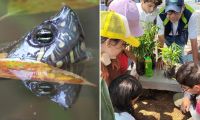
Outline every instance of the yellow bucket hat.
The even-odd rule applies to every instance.
[[[128,24],[128,22],[125,16],[119,14],[113,11],[100,11],[100,36],[106,37],[112,39],[120,39],[131,45],[135,47],[138,47],[140,44],[139,40],[136,38],[132,36],[131,37],[130,30]]]

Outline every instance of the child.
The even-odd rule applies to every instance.
[[[142,87],[139,81],[134,77],[130,75],[126,74],[120,76],[111,82],[110,86],[109,87],[109,91],[111,99],[115,112],[115,120],[135,120],[134,116],[134,112],[133,107],[135,103],[142,91]]]
[[[133,0],[114,0],[110,3],[109,8],[109,10],[114,11],[126,17],[127,18],[129,27],[131,34],[132,35],[136,37],[141,36],[143,33],[143,31],[139,24],[139,15],[136,4]],[[128,66],[128,60],[135,62],[136,60],[136,58],[128,49],[124,49],[117,57],[117,61],[118,60],[120,65],[119,70],[121,74],[125,74],[127,72]]]
[[[125,42],[121,41],[123,40],[115,39],[110,39],[105,37],[101,37],[101,64],[102,76],[109,86],[109,83],[115,78],[120,75],[119,67],[118,63],[119,64],[116,58],[119,54],[125,47]]]
[[[107,84],[109,85],[110,82],[115,78],[120,75],[121,75],[118,70],[119,69],[115,69],[118,68],[119,64],[116,58],[119,53],[123,51],[127,44],[129,44],[133,46],[138,47],[140,43],[139,42],[139,41],[132,36],[131,36],[126,17],[115,12],[111,11],[101,11],[100,16],[101,14],[101,25],[100,29],[101,41],[101,75],[104,80],[106,80]]]
[[[113,0],[110,4],[108,10],[114,11],[126,17],[128,22],[129,28],[132,36],[138,37],[142,35],[143,35],[143,30],[140,25],[139,22],[140,17],[136,4],[133,0]]]
[[[178,70],[176,74],[176,80],[180,83],[184,93],[189,93],[190,95],[190,101],[187,102],[187,97],[184,98],[183,101],[181,108],[184,112],[189,110],[192,116],[193,120],[199,120],[200,118],[200,66],[191,62],[189,63],[183,64]],[[192,104],[189,106],[190,102]]]
[[[158,14],[159,14],[159,9],[156,7],[159,6],[162,2],[162,0],[142,0],[141,3],[136,3],[139,13],[140,17],[140,24],[143,28],[144,30],[146,26],[145,27],[145,23],[154,23]]]

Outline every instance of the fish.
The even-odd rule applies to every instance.
[[[47,96],[53,101],[65,108],[70,108],[74,104],[78,97],[81,89],[82,85],[73,83],[74,84],[69,84],[69,82],[62,82],[62,84],[57,81],[53,81],[49,82],[45,81],[41,81],[39,76],[32,76],[32,80],[28,79],[24,74],[28,75],[33,74],[34,68],[38,72],[45,68],[48,73],[48,78],[51,78],[49,75],[53,75],[52,70],[58,74],[66,74],[70,73],[71,77],[79,78],[83,81],[87,81],[84,78],[79,76],[82,72],[83,66],[79,66],[78,63],[86,59],[87,59],[87,55],[85,41],[84,42],[85,36],[84,31],[82,27],[79,19],[77,14],[68,6],[64,6],[57,14],[51,17],[32,29],[32,30],[23,36],[19,41],[8,53],[5,59],[0,61],[1,62],[6,62],[0,65],[8,65],[14,63],[14,65],[20,64],[19,60],[24,65],[19,66],[17,71],[4,66],[4,71],[2,70],[2,77],[4,73],[4,78],[9,77],[16,79],[21,77],[23,84],[37,96]],[[31,66],[25,66],[32,63],[29,61],[35,61],[34,63],[40,62],[38,64],[39,67],[45,66],[40,70],[33,65]],[[73,70],[70,72],[66,72],[66,70]],[[80,83],[79,79],[77,79],[78,83]],[[92,85],[88,82],[84,83]],[[28,70],[32,68],[32,71]],[[52,80],[56,77],[52,77]],[[7,68],[7,73],[5,71]],[[8,70],[10,71],[8,75]],[[79,75],[74,75],[78,73]]]

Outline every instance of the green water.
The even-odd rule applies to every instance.
[[[99,95],[98,87],[94,88],[89,86],[83,86],[77,101],[69,110],[65,110],[57,104],[44,97],[38,97],[33,94],[27,89],[22,85],[21,81],[10,80],[4,79],[0,79],[0,120],[97,120],[99,117]],[[86,63],[84,73],[84,77],[89,81],[96,84],[98,86],[99,74],[98,69],[99,71],[98,65],[99,66],[98,60],[99,58],[98,54],[99,46],[98,38],[99,30],[98,32],[99,27],[98,22],[99,21],[98,6],[90,8],[85,9],[75,10],[79,16],[82,25],[85,32],[86,40],[86,44],[93,56],[92,62]],[[19,39],[33,28],[51,16],[55,14],[55,12],[48,12],[50,13],[45,13],[30,15],[20,15],[12,16],[0,21],[0,47],[4,46],[11,41]],[[3,13],[0,9],[0,14],[3,15],[4,11]],[[5,7],[0,8],[5,10]]]

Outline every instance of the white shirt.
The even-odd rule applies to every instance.
[[[198,28],[197,25],[198,27],[197,19],[198,15],[195,11],[191,16],[188,23],[188,37],[189,39],[193,39],[197,38],[198,32]],[[164,27],[163,22],[158,14],[157,19],[157,26],[160,28],[158,32],[158,35],[164,35]],[[174,35],[176,35],[179,33],[176,33],[178,25],[178,22],[174,23],[172,23],[173,25],[173,31]],[[170,35],[172,35],[172,32],[170,32]]]
[[[119,113],[114,113],[115,115],[115,120],[135,120],[135,118],[130,114],[126,112],[123,112]]]
[[[146,13],[142,8],[141,3],[136,3],[136,5],[138,9],[140,17],[140,24],[143,28],[144,30],[145,28],[145,22],[149,23],[147,22],[149,22],[153,23],[156,18],[156,17],[159,13],[159,9],[154,10],[152,13]]]

